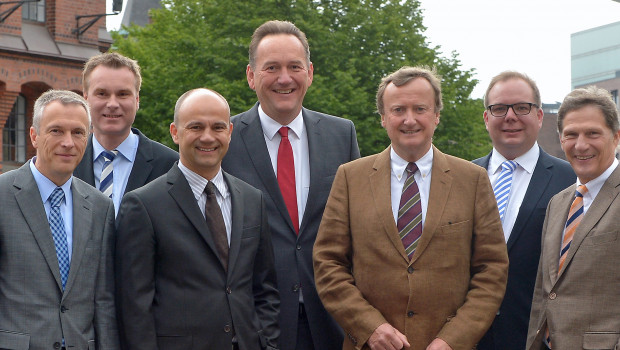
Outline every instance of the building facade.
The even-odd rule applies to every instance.
[[[571,34],[571,83],[573,89],[593,85],[607,89],[612,95],[617,106],[620,105],[619,95],[620,87],[620,21],[586,30]]]
[[[106,1],[94,0],[26,0],[0,4],[0,122],[2,149],[0,156],[0,173],[18,167],[35,154],[29,139],[29,130],[32,123],[32,114],[34,102],[42,93],[50,89],[62,89],[69,90],[82,94],[81,72],[85,61],[95,55],[108,50],[112,43],[112,39],[106,29]]]

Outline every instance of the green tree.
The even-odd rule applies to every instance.
[[[152,11],[152,23],[144,27],[126,27],[127,35],[114,34],[115,50],[138,60],[143,70],[144,81],[141,93],[141,107],[135,124],[154,138],[171,144],[167,126],[172,119],[175,100],[188,89],[204,86],[215,89],[228,99],[233,114],[247,110],[256,102],[256,95],[248,88],[245,73],[249,41],[254,29],[267,20],[276,19],[293,21],[307,35],[311,49],[311,59],[314,65],[314,80],[303,103],[305,107],[350,119],[355,123],[362,155],[379,152],[389,144],[389,139],[380,125],[375,103],[376,89],[382,77],[404,65],[422,65],[435,66],[443,78],[442,83],[445,107],[440,124],[435,136],[435,143],[445,152],[467,158],[481,156],[491,148],[481,118],[482,104],[471,100],[469,96],[477,81],[472,78],[473,71],[463,70],[456,54],[444,58],[440,53],[440,47],[430,47],[425,36],[419,1],[337,0],[267,0],[263,1],[179,0],[163,0],[161,9]]]

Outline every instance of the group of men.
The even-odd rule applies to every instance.
[[[170,133],[179,153],[150,139],[132,126],[139,105],[140,69],[135,61],[113,52],[90,58],[83,71],[84,98],[69,91],[49,90],[36,101],[30,136],[37,155],[18,170],[0,175],[0,349],[286,349],[429,349],[620,349],[619,275],[616,270],[618,235],[613,217],[620,211],[620,172],[614,152],[620,138],[617,108],[605,89],[577,89],[567,96],[558,112],[558,132],[569,163],[546,154],[536,142],[543,118],[540,93],[534,81],[522,73],[504,72],[492,79],[485,95],[484,121],[494,146],[490,154],[472,163],[443,153],[431,144],[443,108],[439,75],[425,67],[403,67],[383,78],[378,88],[376,106],[391,143],[382,153],[361,158],[352,121],[305,109],[302,102],[314,76],[306,35],[290,22],[269,21],[257,28],[252,37],[246,74],[249,87],[256,92],[258,102],[249,110],[231,118],[227,100],[217,92],[203,87],[185,92],[176,102]]]

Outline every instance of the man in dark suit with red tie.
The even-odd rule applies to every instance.
[[[246,71],[249,87],[256,91],[258,103],[249,110],[231,118],[235,126],[229,151],[222,164],[223,169],[261,190],[265,197],[273,241],[278,284],[281,300],[279,323],[281,329],[280,348],[286,350],[333,350],[342,348],[343,333],[323,306],[315,289],[312,262],[312,250],[327,198],[338,166],[359,157],[355,128],[351,121],[302,108],[304,96],[313,79],[313,69],[306,35],[290,22],[270,21],[256,28],[249,49],[249,62]]]

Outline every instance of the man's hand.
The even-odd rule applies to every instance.
[[[435,338],[429,345],[426,349],[427,350],[452,350],[452,349],[446,342],[439,338]]]
[[[371,350],[397,350],[409,348],[410,346],[405,336],[396,329],[389,324],[385,323],[379,326],[372,334],[367,342]]]

